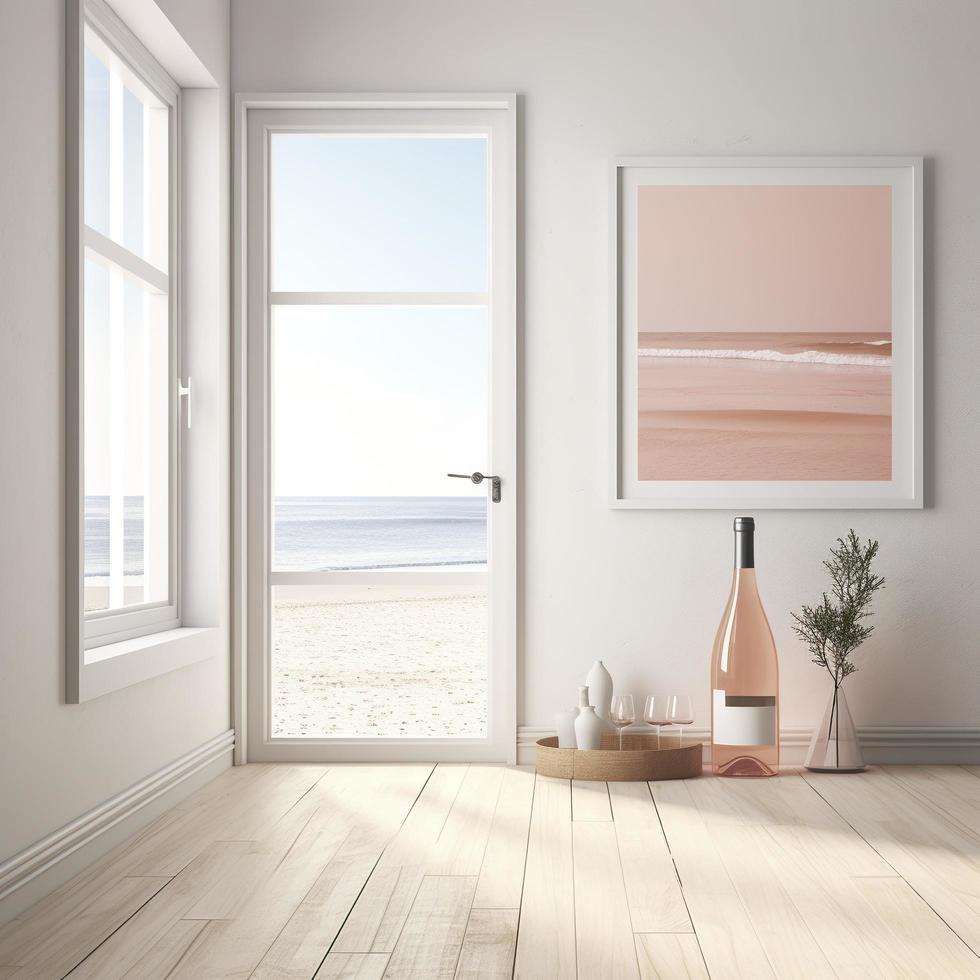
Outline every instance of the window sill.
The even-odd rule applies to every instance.
[[[182,627],[100,646],[86,651],[79,679],[79,702],[88,701],[143,681],[210,658],[218,652],[218,629],[212,628]]]

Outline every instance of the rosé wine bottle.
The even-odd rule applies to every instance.
[[[711,669],[712,742],[712,770],[716,775],[750,777],[771,776],[778,774],[779,759],[778,659],[771,631],[757,589],[754,556],[754,519],[750,517],[735,518],[735,567],[731,593],[715,639]]]

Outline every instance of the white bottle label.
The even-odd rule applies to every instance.
[[[772,745],[776,743],[776,700],[774,696],[748,696],[728,695],[723,691],[715,689],[713,693],[713,742],[726,745]]]

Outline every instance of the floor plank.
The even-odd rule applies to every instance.
[[[388,846],[368,880],[354,908],[345,923],[332,948],[336,952],[392,952],[424,876],[425,870],[467,772],[468,766],[439,765],[432,772],[422,791],[394,839]]]
[[[768,834],[757,823],[746,819],[729,805],[729,799],[739,791],[737,780],[717,779],[690,780],[688,787],[709,835],[738,894],[773,969],[777,976],[804,980],[832,980],[836,975],[793,900],[784,887],[771,862],[775,854]],[[774,792],[766,784],[779,780],[766,780],[753,787],[758,794],[765,795]]]
[[[260,962],[253,975],[256,980],[270,980],[286,976],[310,978],[332,945],[381,855],[408,815],[430,772],[431,767],[386,767],[363,774],[353,829],[336,854],[328,863]],[[363,969],[374,969],[379,959],[363,960]],[[382,954],[386,965],[389,956]]]
[[[738,781],[704,781],[698,790],[710,799],[711,809],[739,827],[739,833],[756,837],[757,845],[742,844],[741,853],[752,852],[763,860],[795,907],[836,975],[855,979],[909,976],[909,963],[917,965],[911,975],[928,975],[926,961],[893,942],[891,928],[860,883],[901,881],[894,872],[853,829],[842,821],[837,841],[823,837],[828,804],[815,793],[799,793],[810,788],[798,776],[785,776],[748,785]],[[810,975],[811,965],[787,960],[780,941],[774,946],[763,920],[756,916],[753,921],[780,975]],[[920,930],[932,924],[935,916],[924,902],[907,910],[911,928]],[[855,868],[867,869],[868,862],[888,873],[874,876],[851,875]],[[785,800],[792,799],[796,811],[791,821],[783,824]],[[819,828],[817,843],[805,837],[807,824]],[[725,830],[709,826],[714,841],[725,840]],[[776,927],[776,938],[799,929],[798,925],[791,928]],[[864,859],[858,851],[862,846],[875,856]],[[809,947],[809,940],[802,938],[802,947]]]
[[[467,771],[438,838],[426,863],[425,874],[430,875],[479,876],[505,770],[495,766],[470,766]]]
[[[803,780],[798,772],[786,771],[777,779],[754,780],[708,780],[707,783],[723,784],[725,803],[755,823],[762,823],[809,857],[814,865],[832,867],[852,876],[892,876],[895,871],[844,819]]]
[[[473,876],[425,876],[390,959],[385,975],[390,980],[452,980],[455,974],[477,879]]]
[[[138,967],[142,972],[144,962],[165,962],[168,958],[167,950],[183,943],[169,972],[180,958],[196,941],[207,924],[206,920],[187,920],[191,926],[180,926],[185,914],[201,897],[218,884],[232,878],[236,867],[253,842],[214,842],[194,860],[149,902],[88,955],[69,975],[72,980],[111,980],[123,977]]]
[[[760,855],[799,914],[822,953],[838,977],[856,980],[895,975],[891,971],[895,964],[868,943],[868,937],[879,927],[873,911],[861,900],[843,866],[827,862],[814,862],[805,849],[797,847],[797,837],[794,833],[785,834],[764,822],[755,826],[748,822],[743,831],[756,837],[755,853]],[[759,805],[759,812],[763,813],[766,807]]]
[[[633,931],[638,933],[657,932],[670,933],[689,932],[693,929],[674,866],[647,783],[610,782],[608,786],[620,859]]]
[[[177,819],[158,833],[141,838],[117,862],[130,874],[154,874],[175,875],[209,844],[214,841],[255,840],[262,836],[310,791],[327,772],[326,767],[308,766],[262,767],[256,779],[250,781],[243,792],[235,795],[235,806],[228,806],[224,798],[214,799],[199,807],[176,812]]]
[[[572,820],[577,821],[612,821],[612,815],[606,782],[601,781],[572,780]]]
[[[615,830],[611,823],[598,821],[573,823],[573,858],[575,893],[577,971],[581,977],[602,977],[611,980],[638,980],[639,972],[625,887],[619,868],[619,854]]]
[[[882,932],[882,924],[875,912],[861,896],[854,883],[863,878],[894,878],[896,871],[798,775],[789,774],[752,788],[733,781],[726,794],[727,800],[747,824],[766,836],[765,859],[795,904],[836,972],[843,976],[894,975],[899,965],[887,946],[870,941]]]
[[[921,801],[937,810],[946,817],[959,823],[963,828],[980,835],[980,779],[964,769],[956,766],[884,766],[879,768]]]
[[[639,934],[635,937],[641,980],[708,980],[708,975],[697,939],[693,934],[662,934]]]
[[[251,893],[234,918],[212,922],[200,940],[173,972],[174,977],[225,977],[250,976],[269,952],[328,865],[340,852],[358,830],[358,825],[375,812],[378,803],[369,790],[375,778],[387,786],[386,769],[338,767],[327,774],[282,821],[282,829],[273,831],[263,847],[277,857],[274,869]],[[290,841],[291,833],[298,828],[298,834]],[[392,797],[399,795],[392,786]]]
[[[692,797],[689,785],[698,780],[651,783],[651,789],[670,850],[675,862],[685,898],[709,973],[716,980],[723,978],[772,978],[774,974],[765,951]]]
[[[121,976],[138,977],[142,980],[164,980],[171,975],[183,958],[201,938],[209,926],[208,920],[190,920],[178,919],[161,934],[157,935],[141,952],[137,960],[126,973],[118,973],[118,963],[112,963],[113,970],[103,970],[93,975],[97,977],[107,978],[113,975]],[[69,976],[75,977],[74,973]]]
[[[343,841],[347,824],[329,819],[331,804],[354,792],[349,773],[322,771],[311,786],[309,770],[301,770],[301,780],[274,780],[261,783],[273,795],[277,789],[283,794],[277,804],[274,799],[264,800],[255,810],[247,806],[245,814],[234,810],[221,826],[234,825],[236,830],[247,826],[254,840],[213,840],[173,880],[160,894],[131,918],[74,971],[72,979],[123,977],[131,970],[143,971],[142,961],[162,945],[165,949],[182,937],[187,941],[173,969],[178,975],[186,963],[196,964],[225,933],[234,933],[232,926],[218,926],[213,920],[233,922],[256,905],[276,871],[297,844],[302,847],[318,826],[309,822],[321,809],[329,815],[324,821],[335,841]],[[207,926],[197,932],[177,926],[180,919],[203,921]],[[255,811],[273,819],[263,830],[253,823]],[[201,832],[213,834],[215,829],[209,823]],[[251,947],[261,957],[265,950]]]
[[[389,953],[331,953],[326,956],[319,970],[315,975],[314,980],[382,980],[389,960]]]
[[[533,980],[551,978],[575,980],[576,975],[574,882],[570,783],[566,780],[537,776],[535,787],[515,964],[515,977]]]
[[[181,961],[170,976],[189,978],[250,976],[271,946],[299,903],[312,886],[322,869],[342,844],[345,834],[333,827],[322,833],[312,827],[300,835],[271,875],[252,894],[234,918],[211,921],[201,938]]]
[[[20,967],[11,976],[36,978],[62,977],[70,971],[92,950],[110,936],[169,882],[167,877],[123,877],[91,896],[87,902],[59,921],[45,915],[41,917],[42,926],[34,922],[24,935],[22,943],[18,943],[16,931],[9,935],[0,954],[0,965]],[[43,931],[43,938],[39,942],[37,934],[39,926]]]
[[[910,792],[897,780],[883,771],[872,770],[855,779],[843,779],[832,775],[806,772],[805,779],[865,839],[935,912],[976,954],[980,955],[980,838],[977,833]]]
[[[938,916],[934,915],[907,882],[898,878],[856,878],[856,885],[887,927],[887,941],[896,962],[902,963],[911,976],[948,978],[952,980],[968,980],[980,976],[980,960],[948,927]]]
[[[474,901],[474,908],[516,909],[520,907],[535,780],[533,770],[509,769],[505,771],[485,851]]]
[[[0,965],[28,955],[24,950],[44,946],[51,931],[100,896],[119,886],[126,877],[174,877],[228,828],[256,831],[288,811],[326,771],[325,767],[291,766],[246,766],[227,770],[177,807],[164,814],[0,929]],[[89,933],[77,933],[77,963],[94,947]],[[14,953],[9,946],[12,935],[18,951]],[[67,959],[74,955],[65,950]],[[136,909],[130,909],[124,919]]]
[[[467,924],[456,974],[456,980],[505,980],[512,976],[519,914],[518,909],[482,909],[472,908]]]

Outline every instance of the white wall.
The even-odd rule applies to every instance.
[[[707,725],[707,659],[730,580],[732,512],[613,512],[606,506],[607,164],[618,154],[922,154],[926,156],[926,415],[928,508],[921,512],[757,512],[759,579],[781,653],[784,726],[815,724],[827,693],[824,680],[790,633],[788,611],[818,595],[824,551],[848,526],[881,539],[881,568],[889,584],[879,604],[878,631],[858,657],[865,669],[847,683],[859,725],[977,725],[980,721],[980,604],[975,597],[980,538],[976,395],[980,345],[977,312],[980,295],[980,131],[971,118],[980,85],[980,6],[971,0],[533,0],[234,0],[232,14],[233,89],[240,91],[516,91],[521,94],[524,308],[521,405],[523,525],[520,723],[551,727],[554,709],[569,702],[593,658],[603,656],[623,691],[675,690],[697,695],[697,726]]]
[[[0,7],[0,176],[0,635],[0,861],[230,727],[227,619],[228,586],[226,553],[206,556],[198,574],[208,578],[215,624],[221,626],[216,658],[80,705],[64,705],[64,315],[64,0],[4,0]],[[207,519],[228,527],[227,347],[228,173],[227,105],[229,70],[227,0],[196,0],[193,27],[200,35],[185,34],[221,87],[191,101],[191,114],[213,113],[212,179],[209,206],[196,219],[210,230],[213,275],[207,284],[190,276],[187,285],[207,319],[206,334],[194,345],[202,372],[212,378],[210,440],[203,436],[191,468],[201,472],[201,450],[217,459],[204,478],[213,486]]]

